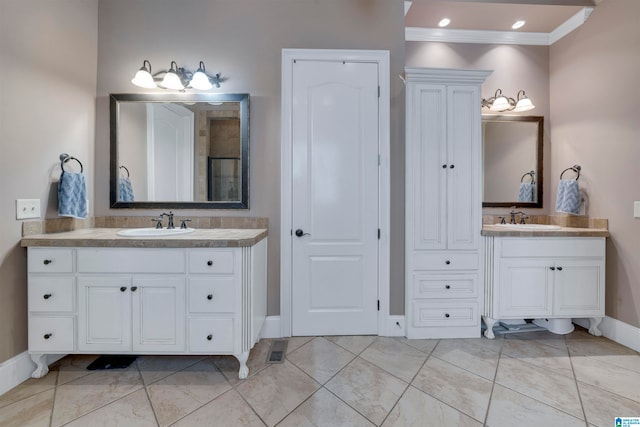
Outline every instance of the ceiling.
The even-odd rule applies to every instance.
[[[549,45],[584,23],[595,6],[597,0],[423,0],[405,1],[406,14],[405,18],[406,36],[407,41],[432,41],[482,43],[542,44]],[[445,17],[451,19],[451,23],[444,29],[438,27],[438,22]],[[525,25],[517,30],[512,30],[511,25],[518,20],[526,21]]]

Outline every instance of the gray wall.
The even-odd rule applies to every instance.
[[[640,4],[637,0],[611,0],[600,3],[584,25],[551,47],[550,54],[551,131],[553,136],[551,172],[555,178],[568,166],[578,163],[583,167],[579,182],[586,195],[586,210],[588,215],[608,218],[611,235],[607,247],[606,315],[640,328],[640,219],[633,218],[633,202],[640,200],[640,125],[637,101],[640,97],[638,78],[640,74],[640,27],[638,23]]]
[[[156,70],[168,68],[170,61],[193,68],[202,60],[210,72],[220,72],[228,79],[219,91],[230,93],[242,92],[251,94],[250,143],[250,211],[177,211],[176,215],[223,215],[260,216],[269,217],[268,314],[279,314],[280,181],[280,108],[281,52],[282,48],[375,49],[391,51],[391,80],[392,214],[391,314],[401,314],[404,310],[404,230],[403,121],[404,93],[402,83],[397,77],[404,69],[404,27],[402,2],[385,0],[234,0],[205,1],[201,0],[107,0],[99,3],[99,29],[95,191],[96,215],[138,215],[157,216],[158,211],[130,210],[110,210],[109,205],[108,178],[109,135],[108,126],[108,93],[158,92],[134,87],[129,81],[147,58]]]
[[[15,198],[40,198],[43,217],[47,211],[53,216],[57,210],[57,180],[60,174],[58,157],[63,151],[80,159],[84,166],[89,200],[93,200],[96,69],[97,57],[97,26],[98,0],[0,0],[0,144],[2,151],[0,159],[0,283],[0,363],[27,350],[27,322],[26,249],[19,247],[22,221],[16,220]]]

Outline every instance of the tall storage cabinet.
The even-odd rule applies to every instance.
[[[480,242],[481,220],[481,186],[482,182],[481,159],[481,108],[480,85],[492,71],[472,70],[406,68],[406,220],[406,313],[408,338],[436,338],[479,337],[482,287]]]

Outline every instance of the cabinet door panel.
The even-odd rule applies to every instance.
[[[552,287],[553,271],[549,268],[554,265],[552,260],[502,260],[500,264],[499,276],[498,307],[498,318],[527,318],[547,316],[552,314]]]
[[[569,315],[573,317],[590,316],[604,316],[604,272],[605,264],[603,259],[581,260],[557,259],[554,277],[554,315]]]
[[[184,351],[185,323],[185,287],[183,278],[142,278],[134,277],[132,283],[137,289],[131,293],[133,305],[133,351]]]
[[[131,312],[130,277],[79,277],[78,282],[78,347],[80,351],[131,351]]]

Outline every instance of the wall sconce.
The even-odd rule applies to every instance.
[[[517,94],[516,99],[503,95],[501,89],[497,89],[494,96],[488,99],[482,99],[481,107],[488,108],[493,112],[511,111],[518,112],[530,111],[536,107],[526,95],[524,90],[520,90]]]
[[[207,74],[205,68],[204,62],[200,60],[199,67],[195,72],[191,72],[183,68],[179,67],[175,61],[171,61],[169,70],[162,70],[152,74],[151,64],[148,60],[144,60],[143,65],[137,72],[135,76],[131,81],[137,86],[145,88],[154,88],[159,87],[165,89],[172,89],[182,91],[186,89],[211,90],[215,85],[218,89],[225,79],[220,77],[220,73],[213,75]]]

